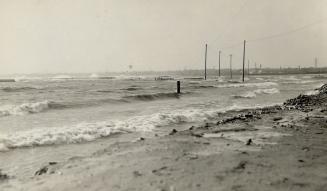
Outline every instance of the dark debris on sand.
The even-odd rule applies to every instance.
[[[6,180],[10,179],[9,178],[9,176],[7,174],[3,173],[1,169],[0,170],[0,182]]]
[[[35,176],[43,175],[44,174],[48,173],[48,172],[50,168],[50,166],[56,165],[58,163],[56,162],[49,162],[48,165],[46,165],[41,168],[35,172]],[[49,172],[52,173],[54,173],[54,171]]]

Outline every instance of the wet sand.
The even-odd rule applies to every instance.
[[[49,161],[50,163],[37,169],[34,178],[11,177],[4,172],[0,172],[0,190],[7,190],[152,190],[170,191],[177,190],[233,190],[237,191],[246,190],[250,191],[257,190],[327,190],[327,85],[320,89],[319,95],[305,96],[300,96],[295,99],[287,101],[283,106],[275,106],[261,109],[245,110],[231,113],[224,116],[221,120],[192,127],[183,131],[173,131],[165,136],[149,138],[141,138],[132,142],[122,142],[116,143],[96,152],[91,157],[75,157],[63,162]]]

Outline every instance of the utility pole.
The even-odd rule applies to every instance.
[[[220,66],[221,62],[221,51],[219,51],[219,72],[218,73],[220,78],[221,74],[220,68],[221,69],[220,67],[221,65]]]
[[[207,78],[207,43],[205,46],[205,81]]]
[[[232,80],[232,54],[230,54],[230,74]]]
[[[319,58],[315,57],[315,67],[317,70],[318,63],[318,59]]]
[[[244,44],[243,55],[243,71],[242,78],[242,82],[244,82],[245,70],[245,54],[246,44],[246,40],[244,40]]]

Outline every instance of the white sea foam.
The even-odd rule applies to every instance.
[[[313,89],[321,88],[324,84],[325,83],[321,83],[317,84],[313,86],[315,88]]]
[[[290,76],[286,77],[281,77],[281,80],[287,80],[294,81],[298,81],[299,79],[294,76]]]
[[[256,96],[257,95],[253,92],[248,92],[244,93],[240,95],[233,95],[234,98],[250,98],[248,99],[252,98],[255,98]]]
[[[295,81],[290,81],[282,82],[280,83],[287,84],[303,84],[314,83],[317,81],[311,80],[296,80],[298,81],[293,80]]]
[[[9,147],[8,149],[7,147],[4,143],[0,143],[0,152],[1,152],[9,151]],[[1,140],[1,136],[0,138]]]
[[[99,75],[95,73],[94,73],[90,75],[89,78],[99,78]]]
[[[48,80],[53,81],[64,81],[73,79],[73,77],[68,75],[59,75],[52,77]]]
[[[308,91],[303,94],[305,95],[315,95],[319,94],[319,90],[311,90],[313,91]]]
[[[246,98],[251,99],[249,98],[254,98],[259,94],[274,94],[279,93],[279,90],[276,88],[273,88],[269,89],[258,89],[253,91],[249,91],[239,95],[233,95],[234,98]]]
[[[5,105],[0,107],[0,116],[18,115],[22,115],[34,113],[38,113],[43,111],[49,109],[51,102],[47,100],[44,100],[46,101],[31,103],[24,103],[20,105],[16,106],[12,105]]]
[[[77,143],[95,140],[97,138],[104,137],[109,135],[115,132],[121,131],[110,124],[102,123],[96,123],[90,124],[85,123],[83,124],[79,124],[75,126],[71,127],[51,128],[46,128],[34,129],[26,131],[17,132],[13,134],[5,134],[0,137],[0,144],[2,144],[2,150],[6,150],[13,148],[26,147],[46,145],[62,144]]]
[[[39,80],[43,79],[41,77],[33,76],[19,76],[14,78],[16,82],[26,82]]]
[[[60,144],[78,143],[92,141],[99,138],[108,136],[114,133],[124,132],[147,131],[151,131],[155,128],[174,124],[178,124],[188,122],[195,122],[204,120],[214,116],[218,113],[217,112],[211,111],[204,112],[199,110],[183,110],[185,111],[166,112],[143,116],[138,116],[122,121],[109,121],[93,123],[82,123],[72,126],[53,128],[45,128],[33,129],[25,131],[19,131],[13,134],[5,134],[0,137],[0,150],[4,151],[13,148]]]
[[[122,75],[118,75],[120,76],[115,76],[115,79],[118,80],[126,80],[130,81],[129,80],[131,81],[144,80],[148,78],[149,77],[143,76],[136,76]]]
[[[220,77],[216,80],[219,82],[225,82],[225,79],[221,77]]]
[[[161,112],[150,115],[136,116],[123,121],[107,121],[92,123],[82,123],[70,126],[47,128],[41,128],[21,131],[11,134],[4,134],[0,135],[0,151],[8,151],[6,150],[22,147],[27,147],[47,145],[80,143],[92,141],[100,138],[107,137],[115,133],[124,133],[140,131],[150,132],[159,127],[190,122],[201,122],[208,119],[212,119],[218,116],[218,113],[223,113],[232,110],[240,110],[254,107],[247,107],[234,104],[232,106],[219,110],[211,109],[213,110],[193,109]]]
[[[230,88],[245,87],[263,87],[278,86],[278,84],[274,82],[262,82],[258,83],[244,83],[228,84],[219,85],[216,87],[226,88]]]
[[[258,89],[253,92],[256,94],[275,94],[281,92],[276,88],[272,88],[270,89]]]

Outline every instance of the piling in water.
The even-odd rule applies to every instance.
[[[177,81],[177,92],[179,95],[180,91],[180,81]]]

